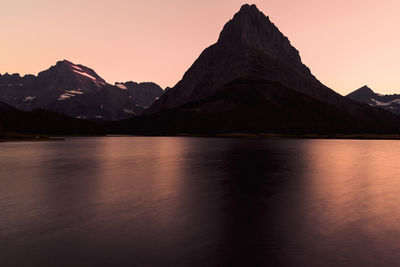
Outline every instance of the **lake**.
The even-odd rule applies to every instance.
[[[0,266],[308,266],[400,266],[400,141],[245,139],[159,137],[105,137],[101,138],[74,138],[61,142],[34,142],[0,143]]]

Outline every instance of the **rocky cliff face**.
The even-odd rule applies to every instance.
[[[37,109],[44,109],[64,114],[77,118],[96,120],[117,120],[129,118],[140,114],[145,110],[145,106],[138,103],[148,98],[147,94],[151,95],[154,89],[141,86],[142,90],[137,91],[134,95],[130,94],[128,90],[119,86],[110,85],[93,70],[87,67],[64,60],[59,62],[47,70],[40,72],[38,76],[28,75],[22,77],[18,74],[9,75],[11,74],[0,75],[0,100],[21,110],[29,111]],[[149,106],[153,103],[145,102]],[[145,90],[149,89],[150,93]]]
[[[367,104],[371,106],[381,108],[387,110],[396,114],[400,114],[400,94],[384,95],[375,93],[374,91],[367,86],[364,86],[359,89],[345,96],[356,101]]]

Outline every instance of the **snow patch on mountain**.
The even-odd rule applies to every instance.
[[[372,101],[376,104],[375,105],[384,107],[385,106],[389,106],[395,103],[398,104],[400,104],[400,99],[396,99],[388,102],[383,102],[376,100],[372,98],[371,101]]]
[[[24,102],[32,101],[32,100],[36,99],[36,96],[28,96],[24,98],[23,101]]]
[[[71,65],[73,68],[79,71],[82,71],[83,72],[82,68],[79,67],[75,65]]]
[[[121,89],[123,90],[127,90],[128,88],[123,84],[117,83],[116,86]]]
[[[135,114],[136,113],[132,110],[130,109],[124,109],[124,112],[127,113],[131,114]]]
[[[89,78],[93,80],[93,81],[97,81],[97,79],[91,75],[85,72],[77,71],[78,70],[73,70],[74,72],[81,75]]]
[[[83,93],[84,92],[73,90],[69,90],[67,91],[63,94],[61,94],[57,100],[61,101],[78,95],[82,95]]]

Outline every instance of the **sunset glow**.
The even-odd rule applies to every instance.
[[[154,81],[163,87],[174,86],[203,50],[216,41],[223,26],[246,1],[241,0],[201,1],[172,0],[168,1],[153,0],[143,1],[132,0],[98,1],[82,0],[60,1],[40,0],[36,1],[20,0],[2,0],[0,22],[3,30],[0,45],[0,73],[36,74],[48,68],[59,60],[65,59],[91,67],[109,83],[132,80],[137,81]],[[379,93],[400,93],[400,79],[398,73],[398,63],[400,59],[400,36],[398,32],[400,25],[398,14],[400,10],[400,2],[395,0],[374,1],[370,0],[339,1],[329,1],[307,0],[302,1],[286,0],[249,1],[254,4],[273,21],[299,51],[304,63],[308,66],[319,80],[341,94],[346,94],[366,84]]]

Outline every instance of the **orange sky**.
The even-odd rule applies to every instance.
[[[108,82],[133,80],[138,81],[155,81],[163,87],[175,85],[205,47],[215,43],[223,26],[246,1],[236,0],[201,1],[179,0],[148,0],[144,1],[132,0],[80,0],[58,1],[50,0],[1,0],[0,7],[1,12],[0,19],[1,30],[0,45],[0,73],[30,73],[34,74],[49,67],[59,60],[65,59],[91,67]],[[303,61],[323,83],[340,93],[345,94],[366,84],[376,91],[382,93],[400,93],[400,16],[400,0],[265,0],[248,2],[256,4],[280,29],[300,52]]]

